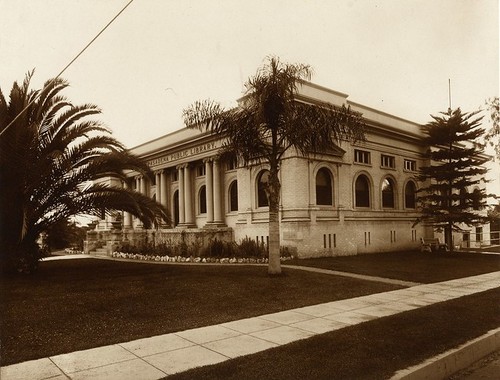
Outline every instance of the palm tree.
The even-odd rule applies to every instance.
[[[349,107],[338,107],[328,103],[317,103],[313,104],[302,101],[297,98],[298,91],[303,81],[310,80],[312,72],[310,66],[302,64],[288,64],[280,62],[279,58],[269,57],[267,61],[245,85],[246,92],[238,107],[226,110],[218,103],[208,100],[196,102],[183,111],[184,123],[189,127],[209,130],[227,139],[224,151],[235,153],[243,162],[247,166],[257,163],[266,163],[269,168],[269,179],[266,190],[269,206],[269,274],[280,274],[280,234],[279,215],[280,183],[278,174],[282,157],[290,148],[294,148],[303,155],[319,152],[325,152],[335,147],[342,140],[358,140],[364,138],[364,125],[360,114],[351,111]]]
[[[114,210],[123,210],[137,216],[148,226],[160,219],[167,220],[167,212],[162,206],[146,196],[120,187],[107,186],[102,179],[111,178],[126,180],[125,170],[133,170],[152,177],[151,173],[146,165],[127,152],[122,144],[110,136],[110,131],[98,122],[86,118],[101,112],[97,106],[90,104],[74,106],[61,93],[69,84],[60,78],[48,81],[41,90],[30,90],[32,72],[27,74],[22,86],[15,82],[10,93],[10,100],[8,104],[0,88],[0,203],[0,258],[3,269],[19,269],[19,265],[26,265],[29,270],[35,269],[41,253],[36,242],[37,238],[53,224],[79,214],[102,215],[103,210],[108,213]]]

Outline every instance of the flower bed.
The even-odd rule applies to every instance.
[[[65,253],[68,254],[81,254],[85,253],[83,251],[76,248],[68,248],[64,249]]]
[[[221,258],[209,257],[196,257],[192,256],[188,257],[180,256],[172,256],[164,255],[166,256],[131,253],[127,253],[115,251],[110,255],[115,258],[129,259],[147,261],[167,262],[186,263],[209,263],[232,264],[265,264],[269,262],[268,258],[242,258],[230,257]],[[291,257],[281,257],[281,262],[291,260]]]
[[[269,262],[267,248],[265,245],[246,237],[238,243],[234,242],[227,242],[216,240],[210,241],[206,247],[202,247],[196,244],[186,244],[185,242],[174,244],[169,241],[162,242],[157,244],[147,243],[143,243],[137,246],[129,245],[123,245],[111,254],[112,257],[117,258],[147,261],[186,263],[211,263],[234,264],[265,264]],[[291,251],[288,247],[282,246],[280,250],[281,262],[292,259]]]

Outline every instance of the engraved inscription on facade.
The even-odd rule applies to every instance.
[[[205,144],[190,148],[191,149],[186,149],[161,157],[148,161],[148,166],[152,167],[160,165],[166,163],[175,161],[183,158],[192,156],[208,151],[212,150],[216,148],[216,142],[210,142]]]

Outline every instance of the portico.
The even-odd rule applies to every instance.
[[[141,175],[131,173],[128,180],[123,182],[123,186],[134,189],[144,195],[151,197],[169,209],[172,222],[170,226],[162,223],[162,228],[175,228],[179,229],[194,228],[210,228],[227,226],[223,201],[223,174],[221,161],[218,157],[218,144],[214,142],[207,142],[194,146],[189,146],[176,152],[160,152],[147,162],[154,169],[154,182]],[[123,214],[123,227],[127,229],[142,228],[142,224],[128,213]]]

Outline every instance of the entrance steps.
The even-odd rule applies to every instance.
[[[108,256],[107,253],[107,249],[102,247],[101,248],[97,248],[93,251],[89,252],[90,255],[97,256]]]

